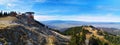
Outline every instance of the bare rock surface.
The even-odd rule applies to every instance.
[[[19,15],[15,17],[14,16],[0,17],[0,45],[67,45],[68,41],[69,41],[70,37],[67,37],[56,32],[51,30],[44,25],[45,24],[40,24],[42,23],[35,21],[37,20],[31,19],[28,17],[24,15]]]

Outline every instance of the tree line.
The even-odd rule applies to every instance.
[[[11,16],[17,15],[18,14],[14,11],[8,12],[2,12],[1,10],[0,15],[0,17],[8,16],[12,15]]]

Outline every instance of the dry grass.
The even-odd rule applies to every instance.
[[[47,40],[48,38],[47,43],[46,45],[54,45],[54,44],[56,40],[54,36],[48,36]]]
[[[14,25],[14,24],[10,22],[14,21],[18,19],[15,17],[8,16],[6,17],[1,17],[0,20],[0,29],[2,29],[9,26]]]
[[[6,17],[0,17],[0,21],[6,21],[17,20],[17,18],[16,17],[8,16]]]
[[[92,36],[92,34],[86,34],[86,39],[90,39]]]
[[[90,31],[88,32],[92,32],[92,34],[86,34],[86,39],[88,39],[93,35],[98,38],[100,39],[98,40],[108,43],[110,42],[103,37],[105,36],[98,35],[97,31],[98,32],[99,31],[95,29],[94,31],[91,27],[84,27],[84,29]]]

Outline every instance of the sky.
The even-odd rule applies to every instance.
[[[25,12],[30,11],[35,12],[35,16],[34,14],[36,20],[40,21],[55,20],[66,20],[81,21],[96,22],[120,22],[120,0],[0,0],[0,10],[6,11],[10,11]]]

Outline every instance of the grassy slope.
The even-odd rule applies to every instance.
[[[89,45],[91,44],[94,45],[120,45],[120,37],[118,36],[113,35],[108,33],[95,28],[91,26],[82,26],[80,27],[76,27],[70,28],[63,33],[66,35],[71,35],[72,37],[70,43],[70,45],[74,44],[75,45],[84,45],[87,43],[84,41],[89,41]]]

